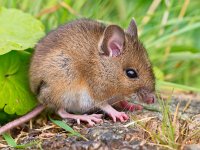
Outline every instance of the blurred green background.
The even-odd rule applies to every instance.
[[[158,79],[189,86],[190,87],[200,88],[200,13],[200,0],[100,0],[96,1],[92,0],[0,0],[1,6],[8,8],[16,8],[32,15],[43,22],[46,28],[46,32],[50,31],[58,26],[74,19],[83,17],[95,19],[107,23],[114,23],[126,28],[133,16],[135,18],[139,29],[139,37],[144,44],[148,51],[153,64]]]

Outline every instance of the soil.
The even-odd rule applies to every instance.
[[[89,127],[85,124],[77,125],[73,120],[68,120],[67,124],[71,126],[75,130],[81,133],[85,138],[74,136],[70,136],[69,133],[57,126],[47,119],[47,116],[41,115],[27,123],[10,131],[12,136],[18,144],[22,144],[29,143],[35,141],[35,142],[32,146],[26,147],[26,149],[63,150],[67,149],[78,150],[92,150],[96,149],[101,150],[108,150],[112,149],[129,150],[133,149],[138,150],[170,149],[174,146],[170,146],[164,142],[159,142],[159,139],[156,139],[154,134],[158,135],[162,140],[167,141],[165,138],[167,136],[162,131],[162,124],[163,116],[161,112],[142,110],[144,111],[126,112],[130,115],[130,120],[125,123],[119,123],[121,122],[114,123],[106,116],[104,116],[104,122],[100,124],[97,124],[93,127]],[[181,97],[180,93],[172,98],[173,99],[170,104],[171,115],[170,116],[175,126],[175,131],[176,143],[179,143],[176,148],[177,149],[194,150],[199,148],[200,140],[200,132],[196,133],[195,136],[191,136],[197,131],[200,131],[200,100],[199,95],[195,95],[191,93],[184,93]],[[0,137],[0,149],[5,150],[15,149],[10,147],[9,147],[2,137]],[[51,116],[52,118],[56,118],[56,116]],[[160,105],[154,104],[158,107]],[[179,108],[177,112],[176,111],[177,108]]]

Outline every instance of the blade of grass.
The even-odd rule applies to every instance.
[[[179,30],[176,30],[178,31],[172,33],[159,38],[157,38],[159,39],[154,41],[156,42],[152,42],[146,43],[146,47],[149,48],[153,47],[157,45],[160,45],[161,43],[174,36],[176,36],[184,33],[195,29],[200,27],[200,22],[196,22],[198,23],[194,23],[190,25],[188,25],[185,27]]]
[[[180,105],[180,101],[177,105],[176,109],[174,113],[173,123],[172,121],[172,123],[174,127],[177,121],[178,114]]]
[[[13,147],[19,149],[24,149],[31,146],[36,145],[37,145],[38,141],[33,141],[29,143],[25,144],[19,144],[19,146],[11,136],[10,134],[6,133],[4,134],[2,134],[4,138],[10,147]]]
[[[171,94],[171,95],[168,99],[167,101],[161,100],[163,99],[158,99],[158,101],[160,105],[162,112],[163,117],[161,127],[161,131],[160,135],[162,140],[165,141],[165,144],[168,145],[173,148],[177,148],[178,144],[178,143],[175,142],[175,126],[173,124],[171,117],[170,109],[169,106],[170,106],[169,103],[171,101],[172,97],[173,94]],[[173,93],[173,91],[171,92]]]
[[[2,134],[4,138],[8,144],[8,145],[12,147],[16,147],[17,145],[13,138],[7,133],[3,134]]]
[[[128,127],[135,124],[135,123],[139,122],[148,121],[155,118],[156,117],[146,117],[148,118],[144,118],[139,120],[133,121],[123,126],[127,128]]]
[[[82,17],[79,13],[74,10],[71,6],[66,3],[66,2],[63,1],[58,3],[67,10],[73,15],[75,16]]]
[[[143,35],[148,35],[148,33],[154,31],[159,30],[164,27],[169,26],[179,25],[184,23],[192,21],[197,22],[200,20],[200,17],[199,16],[196,16],[192,17],[185,17],[182,19],[181,20],[177,20],[177,18],[169,20],[168,21],[167,23],[163,25],[161,24],[155,24],[157,25],[150,27],[152,28],[143,29],[145,30],[140,31],[141,33],[140,32],[140,37],[145,36]]]
[[[52,119],[49,115],[49,119],[55,124],[62,128],[68,132],[70,132],[70,135],[77,136],[82,138],[87,141],[89,140],[78,132],[73,129],[65,123],[64,122],[59,120],[56,120]]]
[[[194,53],[187,51],[183,52],[174,52],[170,54],[169,53],[169,58],[167,58],[171,61],[184,61],[195,60],[200,59],[200,53]]]
[[[200,92],[200,89],[194,87],[190,87],[185,85],[178,84],[169,82],[158,80],[156,81],[158,89],[160,89],[168,87],[169,88],[170,87],[176,89],[178,89],[186,91]]]
[[[161,112],[160,107],[153,105],[146,104],[142,103],[139,102],[134,100],[131,100],[129,101],[135,104],[138,104],[143,106],[143,108],[150,111]]]
[[[192,99],[190,99],[186,104],[182,112],[183,113],[187,110],[191,103]]]
[[[137,119],[132,118],[134,122],[134,124],[129,124],[132,125],[136,125],[142,129],[149,134],[149,135],[154,143],[152,144],[158,145],[162,147],[168,148],[169,149],[173,149],[171,150],[175,149],[172,147],[170,147],[172,146],[168,144],[167,141],[165,141],[163,136],[166,136],[161,133],[162,132],[153,131],[150,129],[146,128],[146,127],[142,122],[135,120]],[[154,118],[153,116],[152,118]]]

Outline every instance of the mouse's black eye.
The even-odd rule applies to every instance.
[[[126,69],[126,75],[130,78],[137,78],[138,77],[137,72],[133,69]]]

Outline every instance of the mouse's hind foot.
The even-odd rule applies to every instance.
[[[86,115],[88,114],[81,115],[71,114],[67,112],[66,112],[64,108],[62,108],[58,110],[57,113],[61,118],[66,119],[75,119],[79,125],[81,121],[88,123],[89,126],[93,126],[95,123],[99,123],[103,121],[101,118],[102,116],[102,114],[96,114]]]

